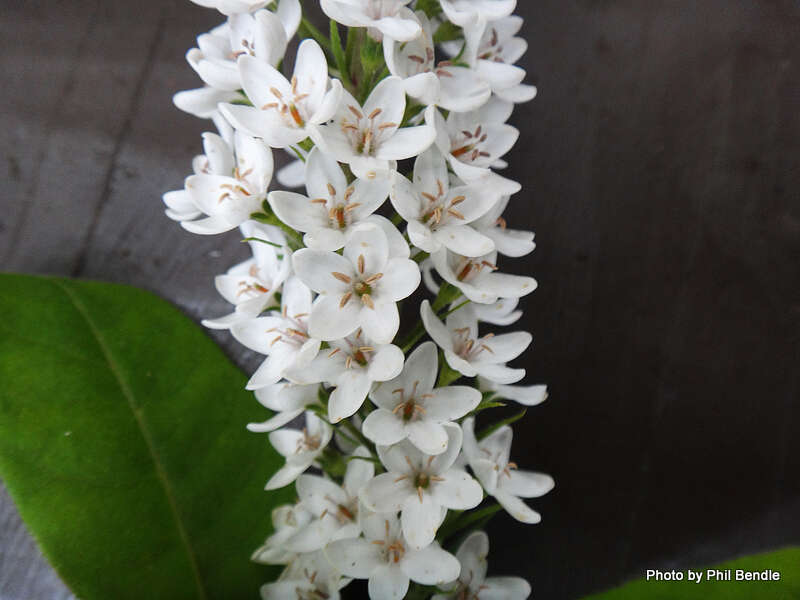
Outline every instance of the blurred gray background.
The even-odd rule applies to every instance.
[[[504,268],[536,275],[541,288],[525,301],[524,328],[534,332],[535,344],[524,360],[531,383],[548,382],[552,397],[518,426],[514,457],[519,463],[554,474],[556,490],[533,505],[545,515],[542,525],[526,528],[501,515],[492,524],[491,572],[528,576],[537,598],[576,598],[642,575],[645,568],[692,566],[800,541],[800,410],[797,406],[800,359],[800,3],[790,0],[527,0],[519,2],[530,47],[524,63],[540,97],[519,109],[513,120],[523,135],[510,157],[510,174],[525,186],[513,201],[508,220],[514,227],[536,229],[538,249],[527,259],[503,262]],[[236,234],[205,238],[186,233],[162,214],[161,193],[180,187],[208,124],[182,114],[170,104],[173,92],[200,85],[183,57],[195,36],[221,21],[219,15],[181,0],[1,0],[0,135],[4,176],[0,184],[0,269],[7,271],[59,274],[126,283],[153,290],[196,318],[224,314],[226,306],[213,289],[212,279],[245,255]],[[0,490],[0,600],[59,599],[70,596],[36,549],[8,496]],[[222,335],[215,335],[235,361],[249,370],[256,360]]]

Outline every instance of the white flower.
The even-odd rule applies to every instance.
[[[342,92],[341,102],[332,121],[311,130],[311,137],[320,149],[340,162],[348,163],[355,175],[363,179],[374,179],[378,177],[387,177],[396,166],[394,161],[410,158],[418,155],[430,146],[436,138],[436,131],[433,122],[435,107],[429,107],[425,113],[426,125],[400,128],[406,105],[404,86],[399,78],[391,76],[384,79],[373,89],[363,107],[346,91]]]
[[[491,239],[472,228],[470,224],[493,207],[498,198],[486,189],[474,186],[459,186],[451,188],[445,158],[437,148],[431,147],[416,159],[413,176],[413,184],[397,172],[392,178],[391,202],[395,209],[408,223],[408,233],[412,244],[424,251],[434,253],[444,247],[465,256],[482,256],[494,250],[494,244]]]
[[[400,600],[405,597],[411,580],[424,585],[440,585],[457,578],[461,566],[455,557],[441,548],[437,542],[417,550],[404,538],[399,521],[395,515],[372,514],[362,519],[364,537],[336,542],[329,547],[327,554],[344,575],[360,579],[368,579],[368,592],[371,600]]]
[[[283,288],[281,312],[238,323],[231,327],[231,332],[238,341],[249,348],[267,356],[265,360],[248,382],[247,389],[254,390],[276,383],[290,370],[302,368],[309,364],[316,356],[321,344],[320,340],[309,336],[308,329],[308,320],[312,302],[310,290],[297,277],[289,277]]]
[[[436,63],[432,26],[426,15],[419,11],[416,16],[422,28],[422,34],[413,41],[405,42],[398,42],[387,37],[383,39],[385,60],[391,74],[400,77],[403,81],[406,93],[426,105],[434,104],[450,111],[465,112],[477,109],[488,101],[491,95],[491,89],[477,71],[465,66],[454,65],[450,60]]]
[[[303,474],[296,480],[296,488],[301,504],[311,512],[315,518],[285,541],[286,549],[296,552],[309,552],[321,549],[333,541],[358,537],[361,533],[358,492],[374,475],[374,464],[367,460],[362,460],[357,457],[370,457],[369,452],[363,447],[359,447],[349,459],[342,487],[322,476]]]
[[[430,600],[525,600],[531,594],[531,588],[527,581],[518,577],[485,577],[488,568],[487,557],[489,550],[489,540],[487,534],[481,531],[476,531],[471,534],[462,542],[456,555],[461,565],[461,572],[452,592],[445,594],[436,594]]]
[[[493,21],[510,15],[514,10],[516,6],[516,0],[441,0],[441,6],[448,19],[457,25],[464,27],[478,20],[485,21]]]
[[[443,249],[431,256],[431,260],[439,275],[447,282],[459,288],[468,299],[474,302],[482,304],[493,304],[500,298],[518,298],[531,293],[537,288],[537,282],[534,278],[497,272],[496,261],[498,252],[493,252],[483,256],[475,257],[466,257]]]
[[[419,267],[408,258],[391,258],[388,238],[381,228],[373,224],[363,224],[353,229],[341,255],[335,253],[302,248],[293,255],[293,264],[298,277],[312,289],[320,294],[311,310],[309,330],[313,337],[328,341],[344,337],[361,328],[366,336],[379,344],[390,343],[399,328],[399,315],[396,302],[412,294],[420,282]]]
[[[514,65],[527,50],[527,42],[523,39],[515,36],[523,24],[523,18],[513,15],[488,23],[482,33],[481,37],[474,45],[468,44],[470,51],[467,61],[490,86],[493,92],[502,99],[510,102],[519,103],[530,101],[536,96],[537,91],[534,86],[523,84],[525,70]],[[453,54],[458,54],[462,48],[449,45],[445,49]]]
[[[235,127],[263,140],[273,148],[284,148],[300,142],[308,136],[314,125],[324,123],[330,119],[339,104],[342,87],[338,80],[329,80],[326,57],[319,45],[313,40],[307,39],[299,46],[293,77],[289,81],[278,71],[268,64],[248,55],[242,56],[237,60],[243,87],[253,106],[226,104],[220,106],[221,111]],[[329,81],[332,87],[328,91]]]
[[[321,550],[313,553],[301,555],[291,562],[280,576],[277,581],[263,585],[260,589],[262,600],[340,600],[339,590],[350,582],[343,579]]]
[[[296,5],[297,13],[285,10],[276,14],[267,10],[260,10],[254,14],[246,13],[232,15],[225,24],[197,37],[198,47],[187,52],[187,60],[206,84],[217,89],[229,91],[241,90],[242,86],[236,57],[247,54],[261,60],[274,67],[282,60],[286,52],[288,41],[295,33],[300,19],[300,9],[297,0],[290,2],[283,1],[280,6]]]
[[[473,226],[482,234],[493,240],[495,247],[499,254],[511,257],[519,257],[527,255],[535,249],[534,233],[530,231],[514,230],[507,228],[507,222],[502,216],[510,200],[510,196],[504,196],[485,214],[474,222]]]
[[[453,467],[461,448],[462,436],[460,428],[453,424],[445,424],[448,438],[446,451],[433,457],[421,452],[407,440],[389,447],[378,446],[379,458],[388,471],[377,476],[364,487],[361,494],[361,500],[367,508],[375,512],[394,513],[400,511],[403,534],[411,547],[420,548],[427,546],[433,541],[446,509],[464,510],[476,507],[484,496],[481,487],[466,471]]]
[[[269,204],[279,219],[294,229],[305,233],[304,242],[311,249],[334,251],[344,246],[347,235],[353,227],[368,217],[382,205],[388,195],[389,185],[386,180],[369,180],[357,179],[350,185],[338,162],[315,147],[307,158],[305,179],[308,196],[286,191],[273,191],[268,196]]]
[[[522,386],[502,385],[481,377],[478,378],[479,388],[483,391],[493,392],[499,398],[510,400],[514,401],[526,406],[535,406],[548,399],[547,385],[536,385]]]
[[[404,356],[399,347],[389,344],[376,344],[358,329],[355,333],[342,339],[330,341],[331,351],[322,353],[308,366],[289,373],[289,377],[302,383],[321,382],[328,382],[335,387],[329,398],[328,405],[329,419],[333,424],[356,413],[363,403],[375,382],[387,381],[397,376],[403,368]]]
[[[204,326],[215,329],[227,329],[236,323],[258,317],[263,311],[276,304],[276,296],[291,270],[290,250],[285,247],[286,241],[282,231],[276,227],[246,221],[240,228],[244,238],[255,238],[268,242],[253,240],[248,242],[253,253],[253,257],[229,269],[227,274],[215,277],[215,285],[219,293],[229,302],[235,305],[234,313],[215,319],[202,321]],[[277,248],[271,244],[282,246]]]
[[[260,210],[273,174],[273,159],[271,150],[261,142],[237,131],[234,140],[235,153],[219,136],[210,133],[205,136],[206,156],[209,160],[209,171],[189,176],[185,183],[185,188],[200,214],[206,214],[206,218],[181,221],[181,225],[190,232],[205,235],[222,233],[235,228],[250,219],[251,214]]]
[[[255,397],[262,406],[276,413],[273,417],[262,423],[251,423],[246,426],[249,431],[260,433],[273,431],[289,423],[302,414],[306,407],[319,401],[318,395],[319,385],[300,385],[287,382],[279,382],[256,390]]]
[[[219,112],[218,107],[220,103],[232,102],[241,99],[241,94],[237,91],[230,91],[220,90],[209,86],[190,90],[180,91],[173,96],[173,102],[176,107],[185,112],[202,119],[211,119],[219,116]]]
[[[312,465],[331,440],[332,434],[332,428],[312,412],[307,411],[305,415],[306,421],[306,427],[302,431],[291,429],[280,429],[269,433],[269,441],[278,453],[286,458],[286,463],[270,478],[265,487],[266,491],[281,488],[293,482]]]
[[[481,441],[477,441],[474,432],[474,418],[470,417],[463,422],[464,452],[469,462],[470,467],[488,494],[494,496],[510,515],[521,522],[535,524],[541,521],[541,516],[525,504],[520,498],[538,498],[552,490],[555,484],[549,475],[517,469],[517,465],[509,460],[513,433],[511,427],[503,426]]]
[[[508,195],[516,193],[521,187],[518,183],[501,176],[491,170],[513,146],[519,137],[519,131],[514,127],[505,123],[513,109],[513,104],[494,98],[477,110],[463,113],[451,112],[446,120],[440,113],[436,112],[437,146],[446,155],[455,174],[467,183],[479,182],[490,187],[499,195]]]
[[[467,377],[481,376],[497,383],[506,384],[515,383],[525,376],[525,369],[511,369],[504,364],[519,356],[528,347],[532,340],[531,334],[527,332],[516,332],[498,335],[490,334],[479,338],[477,319],[468,305],[449,315],[444,325],[436,316],[426,299],[421,306],[421,315],[426,331],[442,350],[449,365]]]
[[[289,551],[285,545],[286,540],[303,528],[312,520],[313,516],[305,507],[295,503],[295,505],[283,505],[276,508],[272,511],[272,521],[275,532],[266,539],[265,543],[254,552],[251,558],[254,562],[265,564],[287,564],[296,558],[297,553]]]
[[[481,400],[481,393],[473,388],[464,386],[434,387],[438,370],[437,350],[435,344],[428,342],[419,346],[407,359],[401,375],[376,387],[370,397],[379,408],[368,415],[363,424],[363,434],[377,444],[385,446],[397,443],[407,438],[413,445],[426,454],[435,455],[443,453],[447,449],[448,435],[443,424],[462,417],[475,408]]]
[[[320,4],[322,9],[329,18],[348,27],[367,27],[369,35],[374,39],[380,41],[384,35],[392,39],[403,41],[408,41],[417,37],[420,33],[420,26],[414,18],[409,18],[407,13],[402,10],[411,0],[321,0]]]

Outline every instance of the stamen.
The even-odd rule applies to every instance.
[[[350,300],[352,297],[353,293],[349,291],[345,294],[342,297],[340,301],[339,308],[344,308]]]
[[[362,302],[368,307],[371,309],[375,308],[374,302],[369,294],[363,294],[361,297]]]
[[[346,284],[349,284],[353,281],[350,277],[345,274],[338,272],[332,272],[331,274],[338,280],[339,280]]]

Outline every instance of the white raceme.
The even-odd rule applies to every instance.
[[[548,475],[519,469],[511,460],[512,429],[489,411],[504,400],[531,407],[547,400],[547,386],[522,382],[527,370],[512,365],[533,341],[530,332],[503,330],[523,318],[521,299],[538,287],[534,278],[504,272],[498,260],[525,256],[535,249],[534,234],[509,221],[531,203],[518,182],[501,174],[520,133],[510,122],[515,106],[537,95],[519,62],[527,50],[514,0],[322,0],[305,8],[320,8],[331,22],[320,32],[297,0],[192,0],[224,14],[225,22],[199,36],[185,57],[199,78],[198,88],[176,93],[172,101],[182,110],[212,122],[218,133],[203,133],[203,154],[195,157],[182,189],[164,193],[165,213],[189,232],[204,235],[228,233],[232,245],[244,241],[251,252],[213,282],[230,307],[202,321],[209,328],[229,331],[240,344],[263,357],[246,385],[262,408],[262,418],[245,425],[250,434],[264,433],[285,463],[267,479],[266,490],[286,489],[297,501],[272,510],[273,531],[251,557],[255,562],[285,566],[280,576],[260,588],[264,600],[337,600],[352,579],[366,579],[370,600],[400,600],[407,596],[438,600],[526,600],[532,590],[523,578],[487,575],[489,540],[483,531],[468,533],[483,509],[492,512],[498,503],[520,522],[537,523],[541,517],[524,500],[545,495],[555,484]],[[272,149],[283,149],[276,174]],[[462,540],[455,556],[447,551],[454,540]]]

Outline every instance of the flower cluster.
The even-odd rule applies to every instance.
[[[532,343],[528,332],[491,333],[520,319],[517,300],[535,290],[536,280],[499,271],[498,255],[520,257],[534,250],[533,233],[510,229],[502,215],[520,184],[500,174],[519,133],[508,121],[515,104],[533,99],[536,92],[515,63],[526,50],[513,0],[321,0],[319,5],[331,23],[326,35],[304,17],[299,0],[192,0],[224,14],[227,21],[199,38],[186,57],[204,86],[175,95],[177,107],[214,123],[217,132],[203,134],[204,154],[196,158],[183,189],[165,194],[166,214],[192,233],[208,235],[239,229],[253,256],[216,278],[217,291],[234,306],[228,314],[204,321],[205,326],[229,331],[240,343],[265,357],[246,386],[270,413],[265,422],[248,424],[249,431],[265,433],[286,462],[265,485],[270,490],[295,485],[298,501],[273,511],[274,531],[252,557],[258,562],[287,565],[279,579],[261,589],[263,599],[337,598],[351,579],[367,579],[370,598],[524,599],[531,587],[520,577],[487,577],[488,536],[479,530],[500,508],[522,523],[537,523],[541,516],[522,500],[542,496],[555,485],[548,475],[518,469],[511,459],[512,417],[478,429],[475,421],[506,400],[533,407],[547,398],[544,385],[520,386],[525,370],[507,366]],[[420,302],[417,326],[401,327],[401,304],[423,285],[434,299]],[[292,159],[275,173],[273,151],[284,150]],[[293,66],[286,52],[296,48]]]

